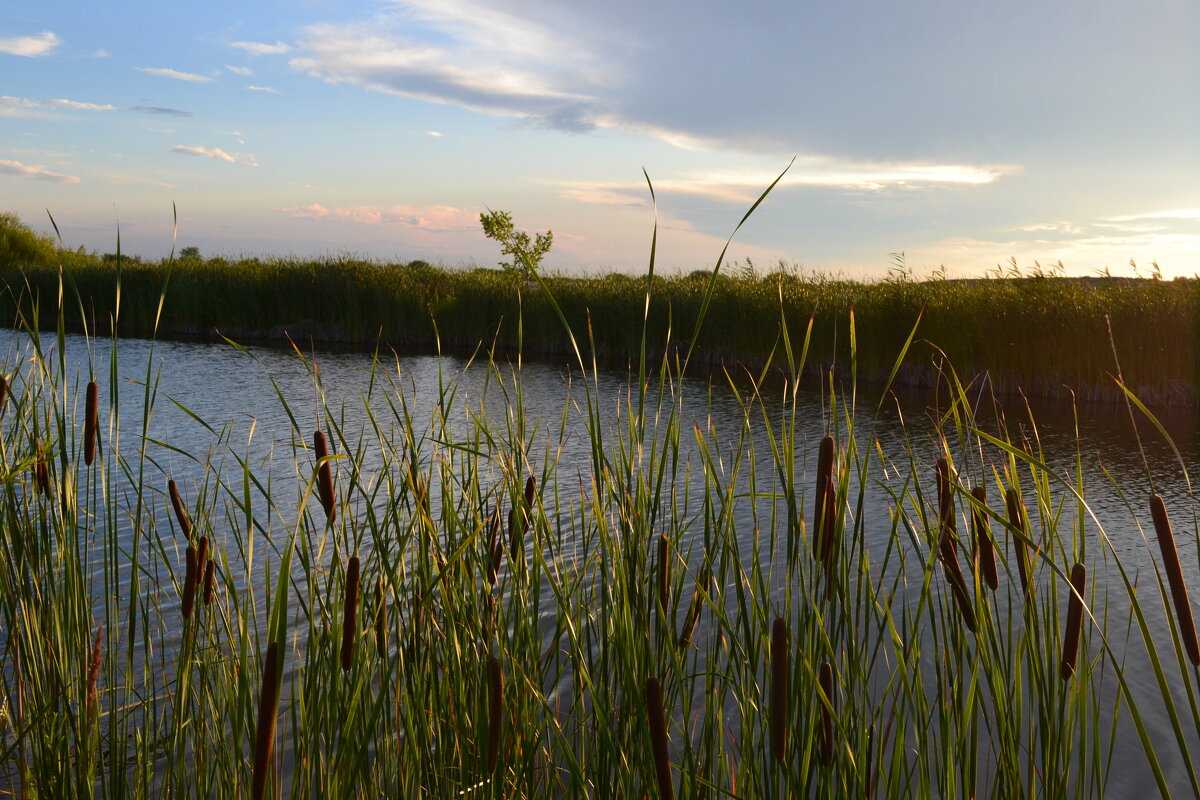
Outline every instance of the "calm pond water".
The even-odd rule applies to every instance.
[[[116,365],[120,430],[122,449],[139,446],[147,378],[156,395],[148,425],[146,483],[165,489],[167,478],[175,478],[191,499],[207,479],[202,461],[236,471],[233,452],[289,495],[308,478],[309,460],[296,458],[296,446],[327,424],[324,408],[331,409],[349,441],[371,433],[366,407],[390,430],[400,426],[394,407],[400,391],[419,434],[430,429],[433,412],[440,407],[455,430],[465,431],[480,413],[503,430],[513,396],[513,364],[494,371],[457,357],[385,356],[376,364],[369,354],[322,351],[305,353],[261,347],[240,350],[226,344],[122,340]],[[1200,586],[1193,504],[1185,473],[1199,466],[1196,413],[1175,410],[1160,418],[1180,456],[1146,420],[1139,420],[1140,444],[1125,408],[1083,409],[1044,405],[1033,408],[1036,429],[1020,400],[1008,399],[1002,407],[1013,440],[1040,443],[1046,464],[1058,474],[1074,473],[1076,458],[1082,461],[1086,501],[1129,573],[1140,576],[1151,593],[1157,550],[1147,504],[1150,480],[1171,511],[1185,575],[1196,591]],[[583,426],[583,395],[578,371],[541,363],[525,363],[520,370],[522,397],[530,425],[530,462],[536,470],[552,459],[560,481],[586,482],[592,470],[591,440]],[[937,395],[891,397],[878,408],[878,387],[861,386],[855,435],[864,453],[877,441],[879,449],[905,470],[908,446],[917,457],[924,491],[933,493],[933,462],[940,453],[934,422],[940,413]],[[737,455],[745,407],[724,379],[686,379],[675,390],[681,417],[681,456],[692,473],[700,469],[701,458],[692,426],[708,434],[726,465]],[[1170,781],[1186,793],[1189,785],[1150,670],[1130,670],[1136,696],[1147,696],[1146,717]],[[811,486],[817,443],[832,425],[827,402],[815,388],[799,393],[800,485]],[[90,370],[100,377],[102,406],[108,402],[109,343],[68,335],[67,375],[78,376],[80,396]],[[1122,729],[1108,791],[1122,797],[1149,780],[1144,755],[1132,731]],[[891,531],[885,480],[896,477],[877,466],[865,491],[864,520],[869,546],[880,546]],[[614,431],[627,421],[630,380],[622,371],[601,371],[594,381],[596,403]],[[779,422],[781,385],[765,388],[762,407],[750,415],[755,465],[759,475],[774,475],[763,419]],[[959,469],[976,484],[986,467],[1000,466],[995,455],[980,456],[977,446],[950,442]],[[1090,565],[1089,580],[1108,593],[1113,617],[1129,606],[1114,570]],[[747,503],[738,530],[745,530],[744,557],[753,549],[755,533],[769,530],[769,505]],[[25,335],[0,330],[0,363],[10,375],[29,354]],[[995,432],[997,411],[990,400],[980,403],[981,428]],[[291,524],[284,512],[268,526],[280,542]],[[1164,626],[1163,606],[1155,601],[1144,604],[1153,625]],[[165,501],[152,510],[164,527],[171,523]],[[440,387],[455,386],[452,402],[442,404]],[[1097,536],[1097,522],[1085,520],[1086,536]],[[362,467],[369,471],[375,456],[365,449]],[[1000,502],[994,484],[988,490],[993,508]],[[1124,637],[1124,619],[1110,627]],[[1052,497],[1064,499],[1062,486],[1053,486]],[[1068,500],[1064,515],[1073,518],[1075,508]],[[703,482],[696,480],[691,489],[703,493]],[[744,399],[750,386],[737,384]],[[1176,668],[1168,657],[1168,676]]]

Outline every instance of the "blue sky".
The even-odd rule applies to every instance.
[[[710,265],[752,200],[791,162],[787,176],[736,237],[731,255],[766,267],[783,258],[813,272],[878,277],[900,250],[916,274],[980,275],[1013,257],[1021,267],[1062,261],[1069,274],[1146,272],[1155,259],[1166,276],[1200,274],[1200,9],[1193,0],[948,2],[869,0],[838,2],[548,2],[544,0],[310,0],[196,4],[14,0],[0,22],[0,207],[45,230],[50,210],[69,245],[111,252],[119,223],[124,251],[164,256],[172,243],[172,202],[179,211],[178,244],[213,254],[311,254],[351,252],[379,258],[494,264],[499,254],[478,228],[480,210],[508,209],[525,229],[556,233],[547,266],[564,271],[645,270],[654,216],[642,168],[657,188],[660,266],[685,271]]]

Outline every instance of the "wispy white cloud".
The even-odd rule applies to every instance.
[[[247,90],[271,94],[280,94],[280,92],[274,88],[254,85],[247,85]]]
[[[167,107],[138,105],[130,108],[130,111],[155,115],[180,117],[189,118],[195,116],[190,112],[183,110]]]
[[[243,66],[225,65],[226,70],[234,74],[245,77],[253,74],[251,69]]]
[[[291,49],[290,45],[279,41],[273,44],[247,41],[230,42],[230,46],[242,50],[251,55],[278,55],[288,53]]]
[[[35,57],[47,55],[62,42],[57,35],[50,31],[46,31],[38,34],[9,38],[0,38],[0,52],[27,57]]]
[[[157,68],[135,67],[134,70],[153,75],[163,77],[189,82],[204,83],[212,82],[214,79],[211,77],[177,70],[169,68]]]
[[[95,51],[88,56],[89,58],[100,59],[105,59],[110,57],[111,55],[109,51],[102,48]]]
[[[398,204],[388,206],[374,205],[364,205],[330,208],[315,203],[307,205],[275,209],[295,219],[342,219],[369,225],[394,226],[434,233],[455,233],[478,230],[479,222],[478,212],[453,206],[437,205],[422,207]]]
[[[97,104],[64,99],[57,99],[44,101],[8,96],[0,96],[0,116],[29,117],[46,117],[48,112],[64,110],[69,111],[77,110],[82,111],[111,111],[116,110],[115,106],[107,104]]]
[[[431,137],[440,138],[444,137],[444,134],[440,132],[431,130],[422,131],[422,135]]]
[[[151,186],[161,188],[176,188],[176,184],[145,177],[117,174],[104,174],[97,177],[111,184],[116,185],[130,185]]]
[[[1144,220],[1200,220],[1200,207],[1192,208],[1157,211],[1128,215],[1117,216],[1106,218],[1107,222],[1130,222]]]
[[[28,165],[18,161],[6,160],[0,160],[0,176],[30,179],[61,183],[82,183],[79,177],[61,174],[50,171],[39,165]]]
[[[254,167],[260,166],[257,157],[252,154],[229,153],[219,148],[210,148],[202,146],[188,146],[180,145],[172,148],[172,152],[188,155],[205,157],[236,164],[243,164]]]

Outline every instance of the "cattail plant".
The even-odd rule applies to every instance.
[[[84,432],[84,457],[85,465],[90,466],[94,463],[96,436],[98,425],[98,388],[95,380],[87,384],[86,395]]]
[[[939,555],[942,561],[947,580],[966,626],[973,634],[976,630],[976,619],[973,605],[968,592],[957,553],[957,548],[955,543],[956,533],[952,485],[952,470],[946,458],[939,458],[936,465],[938,506],[939,510]]]
[[[1013,541],[1022,589],[1028,597],[1032,596],[1034,588],[1030,578],[1030,565],[1028,561],[1027,548],[1025,541],[1028,537],[1024,505],[1019,492],[1014,488],[1009,488],[1006,492],[1006,503],[1009,523],[1019,535],[1014,536]]]
[[[987,513],[981,508],[972,508],[972,531],[977,565],[984,581],[994,592],[998,587],[998,572],[994,547],[991,536],[990,521]],[[983,484],[972,488],[972,495],[981,507],[986,507],[986,493]]]
[[[377,581],[374,626],[377,655],[381,658],[385,657],[387,652],[386,632],[387,624],[387,596],[382,576],[378,576]]]
[[[318,486],[321,503],[328,521],[332,523],[336,517],[336,498],[334,489],[331,464],[328,459],[329,453],[327,440],[323,432],[318,429],[314,434],[314,448],[318,464]]]
[[[51,491],[48,463],[42,450],[39,444],[35,465],[35,476],[38,494],[49,495]]]
[[[1187,590],[1169,518],[1162,498],[1153,493],[1150,497],[1151,511],[1176,613],[1176,619],[1189,659],[1194,666],[1200,666],[1200,648]]]
[[[661,533],[658,541],[657,582],[657,590],[658,601],[664,613],[669,609],[670,575],[669,548],[669,541],[667,535]]]
[[[8,393],[8,383],[6,377],[2,374],[0,374],[0,413],[2,413],[4,409]]]
[[[1071,589],[1068,600],[1068,608],[1060,674],[1064,681],[1074,676],[1082,624],[1083,604],[1082,599],[1086,586],[1086,567],[1081,563],[1075,563],[1070,574]]]
[[[772,755],[777,762],[782,763],[786,753],[787,733],[786,726],[789,703],[789,661],[788,657],[789,635],[788,626],[782,617],[775,619],[772,627],[770,653],[771,664],[770,733]]]
[[[182,614],[185,619],[189,619],[192,614],[199,571],[198,554],[195,546],[189,545],[186,551],[185,574],[182,602]]]
[[[836,522],[836,499],[830,495],[836,491],[833,479],[834,441],[832,436],[825,436],[819,445],[816,496],[814,511],[815,527],[813,541],[814,556],[823,562],[828,563],[832,550],[833,529]]]
[[[360,577],[360,560],[357,555],[351,557],[348,561],[344,598],[341,652],[341,666],[343,671],[348,671],[353,663],[355,637],[357,624],[357,607]]]
[[[102,647],[104,626],[100,625],[96,631],[88,664],[88,669],[86,683],[87,688],[86,697],[86,709],[89,726],[96,710],[97,690],[98,680],[103,659],[103,651]]]
[[[648,677],[645,683],[644,692],[650,733],[652,753],[660,796],[664,800],[673,800],[674,795],[671,769],[668,752],[668,738],[665,719],[662,692],[659,680],[655,677]]]
[[[693,594],[679,639],[678,644],[679,649],[685,649],[690,644],[697,626],[704,598],[708,591],[711,580],[711,566],[706,562],[696,582]]]
[[[168,483],[168,491],[172,506],[181,530],[185,538],[190,540],[192,527],[190,519],[187,513],[181,497],[175,480],[171,479]]]
[[[495,585],[502,561],[504,549],[500,540],[501,518],[501,512],[498,504],[490,517],[487,544],[487,580],[490,585]]]
[[[819,759],[821,764],[826,765],[832,763],[834,750],[834,720],[833,716],[834,698],[834,681],[833,668],[831,662],[822,662],[819,671],[819,718],[820,722],[819,731]]]
[[[503,688],[504,680],[502,668],[498,658],[493,654],[488,657],[486,666],[488,690],[487,773],[495,774],[498,763],[503,727]]]
[[[214,592],[215,563],[214,559],[209,558],[206,563],[204,579],[204,602],[205,606],[210,606],[213,600]]]
[[[197,567],[197,581],[203,576],[201,570],[206,569],[209,556],[208,552],[209,548],[209,540],[207,536],[201,536],[198,542],[196,563]]]
[[[280,692],[279,657],[279,644],[271,641],[268,645],[264,664],[256,730],[256,739],[253,775],[252,796],[253,800],[261,800],[265,794],[266,786],[270,774],[278,704]]]

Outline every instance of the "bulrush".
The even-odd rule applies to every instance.
[[[199,566],[196,547],[189,544],[186,553],[186,563],[182,602],[182,614],[185,619],[189,619],[192,613],[199,574]]]
[[[939,554],[944,566],[946,577],[966,626],[973,634],[976,630],[976,619],[974,610],[958,558],[955,542],[956,532],[952,488],[952,475],[951,468],[945,458],[939,458],[936,465],[939,518]]]
[[[495,585],[502,561],[504,548],[500,540],[501,518],[501,512],[498,504],[490,517],[487,545],[487,578],[489,585]]]
[[[1015,488],[1011,488],[1006,491],[1006,503],[1009,523],[1020,535],[1014,537],[1014,547],[1018,563],[1019,575],[1023,590],[1027,596],[1031,596],[1033,591],[1029,573],[1030,569],[1025,541],[1029,537],[1025,521],[1024,505],[1019,493]]]
[[[214,592],[215,561],[209,557],[206,564],[204,579],[204,603],[206,607],[212,604]]]
[[[96,709],[97,691],[98,680],[103,658],[102,642],[103,638],[103,624],[97,628],[88,665],[86,703],[87,719],[89,726]]]
[[[182,532],[185,538],[190,540],[191,534],[192,526],[179,492],[175,480],[171,479],[168,483],[168,491],[173,509]]]
[[[318,487],[321,503],[328,521],[332,523],[336,517],[336,500],[333,483],[332,470],[330,463],[327,459],[329,455],[327,440],[323,432],[318,429],[314,434],[314,450],[319,464],[318,471]]]
[[[786,729],[787,713],[789,705],[789,679],[790,673],[788,659],[789,631],[783,618],[775,618],[772,628],[770,654],[772,675],[770,705],[770,732],[772,755],[776,761],[782,763],[786,753],[787,733]]]
[[[1086,569],[1082,563],[1076,563],[1072,568],[1070,579],[1072,590],[1068,599],[1068,610],[1064,638],[1060,677],[1065,681],[1074,675],[1081,632],[1083,607],[1081,599],[1086,587]]]
[[[678,643],[679,649],[684,649],[690,644],[699,619],[705,594],[708,592],[711,579],[711,567],[706,563],[697,579],[692,597]]]
[[[994,592],[998,587],[998,573],[995,552],[991,536],[990,521],[986,512],[981,508],[972,508],[972,530],[978,567],[983,579]],[[972,489],[972,497],[982,506],[986,506],[986,494],[984,486],[980,485]]]
[[[1177,551],[1172,529],[1165,506],[1160,496],[1153,493],[1150,497],[1150,506],[1158,540],[1176,612],[1176,619],[1189,659],[1194,666],[1200,666],[1200,648],[1187,590]]]
[[[824,507],[822,513],[819,536],[818,558],[828,567],[832,565],[837,514],[837,489],[833,478],[831,474],[827,479],[824,495]]]
[[[360,578],[360,560],[358,556],[352,556],[348,561],[344,599],[344,611],[342,631],[341,656],[341,666],[344,671],[348,671],[353,663],[355,637],[357,625],[357,608]]]
[[[50,482],[48,464],[39,444],[35,466],[35,475],[37,490],[39,494],[50,495]]]
[[[819,688],[821,695],[818,699],[820,703],[819,714],[820,719],[819,738],[819,759],[822,764],[827,765],[832,762],[834,749],[834,722],[832,710],[834,704],[833,669],[830,662],[822,662],[819,672]]]
[[[829,497],[830,487],[833,486],[832,473],[834,454],[834,439],[830,436],[825,436],[820,443],[818,457],[816,491],[813,520],[814,524],[812,543],[814,556],[823,562],[827,560],[827,552],[832,548],[831,534],[835,520],[829,519],[830,509],[835,508],[835,501]]]
[[[669,540],[665,534],[660,534],[658,545],[658,571],[657,578],[658,600],[664,613],[669,610],[670,573],[669,550]]]
[[[91,466],[94,460],[96,437],[98,422],[98,388],[95,381],[90,381],[87,386],[86,395],[84,432],[84,461],[87,466]]]
[[[3,411],[7,397],[8,391],[8,382],[4,375],[0,374],[0,414]]]
[[[197,579],[199,580],[202,576],[201,570],[206,569],[209,558],[209,540],[207,536],[203,536],[199,539],[197,551]]]
[[[253,800],[262,800],[270,773],[278,704],[280,691],[279,668],[279,644],[271,641],[268,646],[264,664],[262,683],[260,694],[257,724],[252,793]]]
[[[386,634],[387,622],[387,597],[382,576],[377,578],[376,593],[376,600],[374,626],[377,653],[380,658],[385,657],[387,650]]]
[[[644,691],[656,777],[661,799],[666,800],[674,800],[673,782],[668,752],[668,741],[661,687],[657,677],[649,677],[645,682]]]
[[[939,520],[939,530],[941,546],[953,549],[956,530],[954,511],[952,481],[953,475],[948,461],[944,457],[938,459],[936,463],[937,489]]]
[[[500,745],[502,736],[503,714],[503,672],[498,658],[494,655],[489,655],[487,662],[488,702],[487,769],[488,774],[495,773],[498,762]]]

